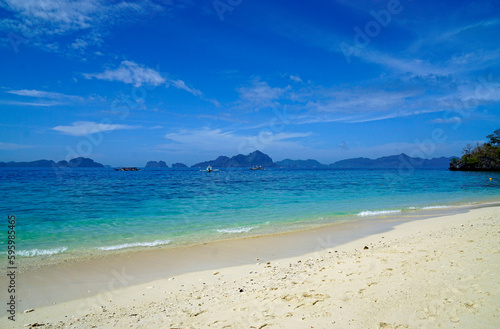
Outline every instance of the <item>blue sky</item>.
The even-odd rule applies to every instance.
[[[358,156],[377,157],[402,153],[427,158],[458,155],[465,144],[480,141],[500,126],[500,8],[498,1],[435,1],[431,2],[400,0],[261,1],[253,0],[142,0],[138,1],[2,0],[0,6],[0,161],[62,160],[84,155],[104,164],[143,166],[148,160],[193,163],[223,155],[247,154],[259,148],[276,160],[313,158],[325,163]]]

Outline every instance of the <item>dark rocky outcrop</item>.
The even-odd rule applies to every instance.
[[[500,171],[500,162],[498,159],[494,159],[486,156],[483,156],[471,161],[468,159],[463,159],[451,162],[449,168],[452,171]]]
[[[145,167],[148,168],[168,168],[168,165],[163,161],[148,161]]]

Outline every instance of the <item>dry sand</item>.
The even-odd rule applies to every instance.
[[[113,289],[91,297],[39,308],[26,313],[19,310],[14,324],[5,317],[0,318],[0,328],[264,328],[500,328],[500,207],[485,207],[465,213],[404,223],[390,231],[365,237],[342,245],[296,257],[268,261],[258,259],[252,264],[188,273],[143,284]],[[110,288],[127,283],[127,273],[118,273]]]

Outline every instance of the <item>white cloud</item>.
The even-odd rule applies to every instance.
[[[88,73],[83,74],[85,78],[90,79],[94,78],[99,80],[118,81],[128,84],[132,84],[136,87],[140,87],[144,84],[154,85],[157,86],[166,82],[166,80],[157,71],[140,65],[130,61],[122,61],[119,67],[113,70],[109,69],[101,73],[92,74]]]
[[[290,88],[286,88],[272,87],[266,82],[255,80],[251,86],[246,87],[242,87],[238,89],[240,96],[238,103],[244,107],[250,107],[254,109],[269,107],[275,107],[279,104],[276,101],[286,93]]]
[[[248,100],[254,102],[261,103],[265,103],[276,99],[281,96],[284,92],[282,88],[271,87],[265,82],[260,81],[256,81],[252,86],[248,87],[243,87],[239,89],[240,94],[242,99]]]
[[[88,0],[84,1],[68,0],[5,0],[0,2],[0,8],[6,12],[8,16],[0,20],[0,28],[17,34],[29,39],[31,44],[48,51],[63,52],[61,51],[75,50],[80,51],[88,46],[102,43],[102,33],[107,33],[109,26],[118,23],[122,24],[131,21],[131,18],[141,18],[158,13],[164,10],[164,6],[158,4],[151,0],[110,2],[103,0]],[[68,38],[68,46],[47,47],[55,37],[63,35],[75,35],[75,39]]]
[[[89,43],[84,40],[80,39],[76,39],[71,45],[72,48],[75,49],[83,49],[87,47],[88,44]]]
[[[480,77],[475,81],[464,81],[458,84],[455,90],[454,90],[434,99],[435,106],[448,110],[455,110],[474,109],[481,105],[500,102],[500,83],[493,81],[491,75],[487,77]]]
[[[92,21],[95,16],[100,14],[104,8],[100,2],[95,0],[90,0],[82,2],[63,0],[25,0],[21,1],[13,0],[5,0],[3,7],[8,10],[16,13],[20,21],[27,25],[36,26],[45,26],[48,24],[52,26],[51,33],[62,34],[71,30],[77,30],[89,28]]]
[[[82,100],[82,98],[78,96],[62,94],[62,93],[44,91],[23,89],[21,90],[14,90],[4,91],[7,93],[22,96],[51,99],[64,100]]]
[[[288,86],[284,88],[273,88],[266,83],[259,81],[251,87],[244,89],[239,102],[257,109],[257,104],[249,101],[255,99],[268,106],[276,108],[285,106],[290,115],[290,124],[296,125],[333,122],[357,123],[384,120],[400,117],[406,117],[466,108],[474,109],[481,105],[495,103],[500,101],[500,83],[494,81],[492,75],[478,77],[473,80],[456,78],[448,75],[430,74],[424,75],[406,74],[393,76],[383,76],[356,86],[343,85],[326,87],[313,84]]]
[[[383,111],[390,110],[403,105],[406,100],[418,95],[418,91],[386,91],[368,88],[344,90],[336,90],[332,88],[317,90],[323,94],[323,100],[308,103],[308,108],[315,111],[324,112],[355,113],[360,113]]]
[[[163,76],[157,71],[134,62],[125,60],[121,62],[120,66],[115,69],[108,69],[101,73],[83,73],[83,76],[88,79],[93,79],[122,82],[128,84],[132,84],[136,87],[140,87],[143,85],[151,85],[155,86],[164,85],[167,87],[171,86],[188,92],[196,96],[200,97],[204,96],[202,92],[194,88],[189,87],[184,81],[177,79],[170,79]]]
[[[303,82],[301,78],[298,76],[294,75],[290,75],[290,79],[293,81],[298,82]]]
[[[198,90],[187,86],[184,81],[180,80],[168,80],[167,83],[167,85],[172,85],[177,88],[180,89],[184,90],[196,96],[201,96],[203,95],[201,91]]]
[[[70,126],[57,126],[51,129],[65,134],[76,136],[83,136],[96,133],[109,131],[129,129],[135,129],[139,127],[133,126],[117,124],[108,124],[92,122],[82,121],[80,122],[75,122]]]

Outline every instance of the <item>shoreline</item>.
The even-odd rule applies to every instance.
[[[139,241],[136,246],[118,248],[100,249],[101,247],[94,249],[66,253],[67,246],[54,248],[64,252],[47,255],[39,255],[32,257],[22,257],[18,259],[25,264],[20,272],[37,270],[49,267],[83,262],[103,260],[114,257],[121,257],[128,254],[132,255],[138,253],[161,251],[174,251],[181,248],[193,248],[208,244],[230,241],[237,241],[245,239],[256,239],[310,231],[326,228],[348,226],[356,223],[375,222],[388,218],[404,221],[413,220],[463,211],[477,207],[485,207],[489,205],[500,205],[500,199],[479,200],[468,203],[448,204],[418,208],[411,207],[396,209],[369,210],[356,214],[342,216],[333,221],[305,220],[294,222],[292,226],[278,229],[278,225],[269,231],[251,233],[250,230],[233,234],[215,236],[203,235],[202,242],[194,243],[193,238],[180,243],[159,243],[154,246],[155,241],[145,242],[143,247]],[[374,213],[363,216],[359,214],[363,212]],[[20,251],[25,253],[28,251]]]
[[[29,268],[18,272],[21,279],[26,282],[19,289],[19,295],[25,296],[20,302],[24,309],[28,309],[66,302],[84,297],[92,297],[109,289],[109,283],[118,280],[123,287],[137,285],[167,277],[171,277],[188,273],[254,263],[256,259],[268,261],[299,256],[312,252],[341,245],[368,236],[393,230],[394,226],[404,223],[466,212],[474,207],[488,207],[489,203],[465,206],[430,209],[416,213],[400,213],[360,218],[354,221],[329,224],[317,227],[257,236],[237,237],[200,243],[195,245],[132,250],[81,259],[74,259],[64,262]],[[121,277],[127,277],[126,283],[122,282]],[[492,203],[493,206],[500,206],[500,203]],[[4,278],[0,278],[0,286]]]
[[[496,278],[499,273],[500,257],[498,238],[500,231],[500,205],[469,209],[467,212],[400,223],[391,220],[391,229],[375,232],[296,256],[254,259],[250,262],[229,266],[223,263],[214,264],[214,268],[195,270],[171,277],[155,278],[143,283],[133,284],[133,275],[126,271],[117,271],[111,281],[107,281],[108,288],[99,294],[43,307],[36,307],[34,312],[24,314],[21,301],[18,316],[22,324],[47,323],[47,328],[59,328],[58,321],[77,328],[87,328],[96,320],[100,327],[112,327],[112,323],[143,328],[156,324],[172,324],[171,328],[179,327],[204,327],[213,321],[215,328],[221,328],[223,323],[228,323],[228,328],[238,328],[234,321],[238,319],[257,324],[275,324],[278,328],[292,327],[299,321],[321,327],[341,328],[352,324],[341,319],[349,319],[355,327],[384,328],[396,328],[396,324],[407,325],[411,328],[416,324],[436,326],[436,321],[444,321],[448,327],[466,328],[465,323],[498,323],[499,297],[496,293],[500,284]],[[158,271],[161,266],[150,257],[148,272]],[[380,322],[374,322],[372,317],[378,316],[371,308],[384,309]],[[364,308],[369,315],[364,326],[358,325],[364,316],[356,313]],[[0,320],[7,328],[10,324],[3,316]],[[237,255],[239,250],[225,250]],[[61,280],[66,273],[58,273]],[[402,310],[403,318],[396,316]],[[215,250],[210,248],[204,256]],[[317,237],[319,232],[310,232]],[[339,317],[338,312],[348,317]],[[301,318],[294,318],[300,312]]]

